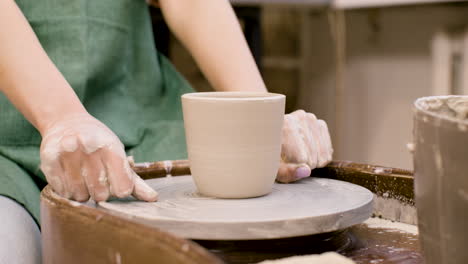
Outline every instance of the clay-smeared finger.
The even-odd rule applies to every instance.
[[[330,134],[329,133],[328,127],[325,121],[321,120],[318,120],[318,125],[320,132],[320,140],[322,147],[320,150],[319,158],[318,167],[323,167],[327,165],[332,159],[333,151]]]
[[[281,157],[284,162],[295,163],[307,163],[308,159],[308,153],[304,146],[304,141],[301,132],[302,129],[299,120],[297,116],[291,114],[284,116],[284,124],[282,130],[282,136]]]
[[[277,176],[276,180],[279,182],[284,183],[288,183],[296,181],[310,176],[311,172],[311,171],[310,167],[306,164],[299,164],[287,163],[281,162],[280,165]]]
[[[96,201],[96,202],[105,201],[109,198],[110,194],[109,185],[107,177],[107,173],[105,168],[101,161],[100,152],[101,151],[97,151],[88,155],[85,160],[82,164],[81,173],[84,179],[89,193],[92,199]]]
[[[316,166],[312,168],[320,167],[321,162],[323,162],[323,158],[326,156],[324,152],[326,150],[324,146],[324,143],[321,138],[321,131],[319,125],[320,127],[318,120],[314,114],[308,113],[307,114],[307,123],[309,124],[310,128],[310,132],[313,136],[314,140],[316,143],[315,149],[313,150],[316,154]]]
[[[122,155],[113,151],[108,148],[101,149],[102,153],[101,159],[106,169],[107,178],[109,182],[111,195],[121,198],[129,196],[133,192],[134,186],[134,175],[129,165],[125,155]]]
[[[65,183],[66,181],[65,187],[71,194],[71,198],[78,201],[87,201],[89,198],[89,194],[84,180],[81,174],[81,167],[83,159],[83,154],[81,151],[77,138],[73,136],[65,137],[61,142],[63,151],[60,155],[60,162],[64,171]]]
[[[146,182],[137,175],[135,173],[135,185],[133,193],[133,196],[138,199],[141,200],[149,202],[154,202],[158,200],[158,194],[155,190],[148,186]]]
[[[60,153],[61,149],[60,142],[60,138],[55,136],[44,137],[40,147],[41,169],[46,177],[47,181],[52,187],[55,192],[62,196],[66,198],[70,198],[71,194],[65,187],[65,182],[64,171],[60,162]]]
[[[308,155],[307,163],[311,169],[317,168],[318,158],[318,153],[317,151],[320,147],[320,142],[317,140],[319,132],[317,126],[317,120],[315,115],[308,113],[302,112],[301,117],[301,124],[303,128],[302,132],[304,139],[304,147],[307,151]]]
[[[65,189],[63,175],[64,177],[64,172],[58,158],[51,157],[43,155],[41,155],[41,167],[40,165],[42,171],[46,177],[47,182],[51,185],[53,190],[58,194],[66,198],[71,198],[71,193],[67,193]]]

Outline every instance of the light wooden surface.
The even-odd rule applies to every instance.
[[[315,234],[343,229],[366,220],[371,215],[373,195],[370,191],[360,186],[345,182],[322,178],[309,178],[293,184],[275,184],[273,192],[268,195],[256,198],[246,199],[218,199],[200,196],[197,192],[191,176],[181,176],[155,179],[146,181],[160,194],[159,202],[153,203],[142,202],[131,199],[123,199],[100,203],[98,206],[114,214],[132,219],[170,232],[185,238],[211,240],[236,240],[282,238]]]

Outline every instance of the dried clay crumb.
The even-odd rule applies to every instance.
[[[355,262],[350,259],[343,256],[335,252],[328,252],[318,255],[313,255],[297,256],[276,260],[269,260],[258,263],[260,264],[312,264],[310,263],[317,264],[355,264]]]

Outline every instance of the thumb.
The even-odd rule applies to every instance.
[[[279,182],[284,183],[288,183],[296,181],[310,176],[311,174],[311,170],[310,168],[307,164],[303,163],[299,164],[293,163],[289,163],[281,162],[280,165],[277,176],[276,180]]]
[[[158,200],[158,193],[153,189],[142,179],[137,175],[135,173],[135,182],[134,189],[132,195],[137,199],[149,202],[154,202]]]

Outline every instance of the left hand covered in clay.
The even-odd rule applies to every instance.
[[[311,170],[326,166],[332,159],[333,149],[327,124],[323,120],[317,119],[315,115],[302,110],[298,110],[285,116],[282,132],[282,140],[281,161],[277,176],[277,181],[285,183],[296,181],[311,175]]]

